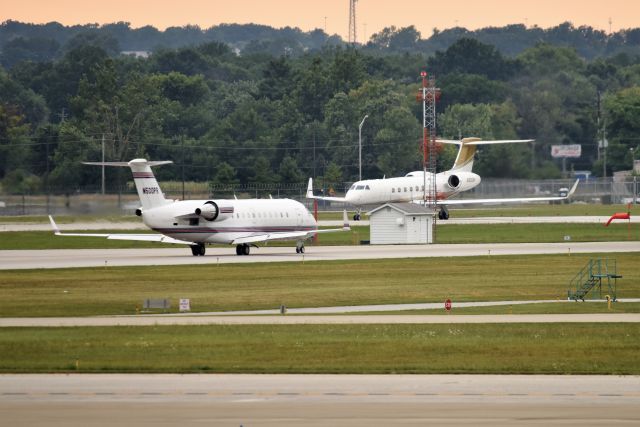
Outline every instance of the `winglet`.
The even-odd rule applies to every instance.
[[[351,230],[350,225],[348,219],[347,211],[345,210],[343,210],[343,231],[349,231]]]
[[[313,197],[314,199],[313,192],[313,185],[312,178],[309,178],[307,190],[306,194],[306,198],[312,199]]]
[[[54,220],[50,214],[49,216],[49,220],[55,235],[59,235],[61,234],[60,230]]]
[[[578,178],[567,195],[566,199],[567,198],[570,198],[574,193],[576,190],[579,183],[579,179]]]

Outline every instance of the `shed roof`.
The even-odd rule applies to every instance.
[[[367,215],[370,215],[382,209],[382,208],[389,207],[406,215],[433,215],[433,211],[419,204],[415,203],[410,203],[387,203],[376,208],[367,213]]]

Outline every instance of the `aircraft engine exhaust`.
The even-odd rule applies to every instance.
[[[195,209],[195,214],[209,221],[213,221],[217,218],[219,214],[219,210],[217,204],[211,201],[207,201],[202,207]]]
[[[452,188],[453,189],[457,189],[460,185],[461,180],[460,179],[457,175],[450,175],[447,181],[448,186]]]

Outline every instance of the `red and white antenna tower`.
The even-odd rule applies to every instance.
[[[425,206],[430,207],[435,212],[437,208],[436,166],[437,162],[436,127],[436,101],[439,99],[440,91],[436,86],[434,76],[429,76],[425,71],[421,71],[422,82],[422,86],[416,99],[423,104],[423,138],[422,142],[423,160],[424,182],[424,200]]]
[[[356,16],[356,6],[357,0],[350,0],[349,13],[349,25],[348,42],[355,45],[357,43]]]

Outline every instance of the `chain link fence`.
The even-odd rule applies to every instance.
[[[0,194],[0,216],[44,215],[48,214],[63,215],[132,215],[139,206],[139,201],[135,188],[130,184],[117,191],[113,191],[103,195],[96,187],[81,188],[67,194],[62,194],[53,191],[49,194]],[[219,185],[211,186],[206,183],[189,183],[183,187],[181,183],[160,183],[166,198],[183,200],[236,198],[290,198],[300,201],[308,207],[312,208],[312,201],[305,199],[306,183],[236,185]],[[460,199],[527,197],[557,195],[571,187],[575,181],[570,179],[550,180],[529,180],[483,179],[482,183],[474,189],[459,195]],[[629,203],[635,200],[640,203],[640,178],[631,177],[620,182],[609,178],[592,179],[581,181],[571,201],[582,203]],[[340,210],[351,207],[341,203],[319,201],[319,210]],[[331,189],[338,196],[342,196],[352,183],[344,183]],[[329,194],[329,188],[322,189],[315,187],[315,194]]]

